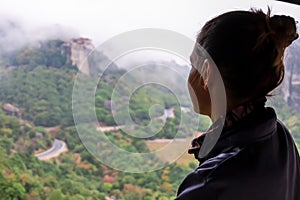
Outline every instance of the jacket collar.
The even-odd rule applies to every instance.
[[[201,163],[208,159],[228,150],[238,147],[238,148],[242,148],[247,146],[258,141],[261,141],[271,137],[276,130],[277,117],[273,108],[266,107],[261,107],[256,109],[251,113],[233,125],[229,127],[223,127],[220,121],[215,123],[201,136],[196,140],[199,145],[199,147],[196,151],[188,153],[194,153],[196,159],[198,159]],[[202,146],[205,137],[207,137],[206,142],[212,141],[221,127],[222,129],[221,134],[217,142],[210,152],[205,156],[199,158],[199,151]]]

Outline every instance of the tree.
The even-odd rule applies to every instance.
[[[1,128],[0,131],[0,135],[8,136],[12,134],[12,130],[8,128]]]
[[[54,189],[46,200],[64,200],[64,196],[62,192],[58,189],[55,190]]]
[[[13,141],[12,143],[11,139],[4,137],[0,139],[0,146],[3,150],[4,149],[6,154],[9,155],[13,146]]]
[[[25,188],[22,186],[23,185],[15,180],[10,179],[6,179],[0,178],[0,192],[1,196],[0,199],[3,200],[14,200],[21,199],[25,197]]]

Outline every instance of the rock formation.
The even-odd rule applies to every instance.
[[[76,38],[62,44],[61,49],[61,53],[66,55],[67,57],[67,63],[77,66],[80,72],[87,75],[94,76],[98,76],[105,71],[112,71],[117,69],[118,67],[105,55],[103,53],[96,50],[90,39],[86,38]]]
[[[78,38],[74,39],[69,40],[71,41],[65,42],[62,46],[62,53],[65,53],[67,56],[67,62],[69,62],[73,65],[76,65],[81,72],[88,75],[90,74],[89,68],[90,70],[90,68],[88,60],[88,55],[95,49],[93,45],[91,40],[87,38]]]
[[[288,105],[297,110],[300,111],[300,42],[298,41],[299,42],[294,44],[287,50],[285,58],[285,76],[284,80],[282,84],[281,91],[283,95],[284,99],[288,104]]]

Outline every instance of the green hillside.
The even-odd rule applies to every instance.
[[[81,142],[74,124],[72,112],[72,91],[78,68],[67,61],[67,54],[62,54],[60,47],[64,41],[55,40],[44,42],[38,46],[28,46],[16,51],[1,55],[0,101],[2,106],[9,104],[19,109],[19,118],[1,110],[0,111],[0,200],[15,199],[43,199],[52,200],[105,199],[105,197],[113,197],[126,200],[152,199],[163,200],[173,199],[176,194],[176,190],[183,177],[196,167],[193,156],[183,162],[174,163],[162,169],[146,173],[125,173],[107,167],[88,152]],[[147,126],[153,117],[158,118],[164,113],[164,109],[172,108],[174,113],[173,117],[166,118],[164,127],[154,136],[147,140],[164,139],[172,139],[178,129],[182,115],[191,115],[192,111],[185,113],[181,111],[181,106],[173,93],[162,87],[149,85],[135,91],[130,99],[129,113],[134,122],[140,126],[133,130],[136,134],[145,135],[152,131]],[[105,72],[95,90],[95,111],[97,118],[97,122],[87,120],[84,125],[93,126],[96,122],[107,127],[116,126],[110,106],[112,94],[115,84],[126,71],[115,66],[109,72]],[[106,131],[106,136],[117,146],[129,152],[144,153],[160,147],[160,144],[150,143],[146,140],[126,135],[122,130]],[[293,134],[296,141],[300,147],[300,115],[283,101],[280,95],[270,98],[270,104],[276,108],[279,119],[283,120]],[[67,145],[68,151],[54,158],[44,161],[39,160],[35,155],[48,149],[52,146],[54,139],[63,140]],[[198,131],[205,130],[209,125],[209,119],[201,117]],[[159,156],[153,156],[148,162],[154,165],[162,162]],[[191,127],[183,126],[186,136],[193,135]],[[163,108],[159,107],[150,114],[149,110],[153,104],[163,105]],[[108,59],[102,54],[98,53],[94,60]],[[129,88],[124,84],[119,90],[126,92]],[[79,113],[84,116],[89,111],[83,108]],[[91,71],[99,73],[99,69],[94,69],[91,63]],[[128,165],[134,165],[134,160],[128,160]],[[87,127],[86,131],[92,131],[91,136],[97,134]],[[187,103],[189,98],[180,93]],[[91,78],[87,76],[86,85]],[[103,151],[107,156],[111,153]],[[198,119],[193,119],[197,124]]]
[[[72,90],[78,67],[66,63],[66,56],[62,56],[58,47],[63,41],[48,41],[41,47],[26,47],[10,54],[2,56],[3,67],[0,82],[0,100],[3,105],[8,103],[20,109],[20,119],[6,114],[0,110],[1,125],[0,130],[1,159],[0,174],[0,199],[105,199],[105,196],[114,196],[118,199],[171,199],[175,195],[177,187],[183,177],[195,167],[195,163],[180,165],[173,164],[161,170],[142,174],[133,174],[120,172],[109,168],[90,155],[81,142],[74,126],[72,114]],[[150,118],[148,110],[152,103],[159,103],[163,105],[176,107],[175,112],[178,116],[178,102],[163,89],[155,89],[147,87],[134,94],[131,100],[130,114],[137,124],[148,124]],[[114,84],[125,71],[115,68],[102,76],[103,80],[98,86],[95,95],[95,109],[99,124],[110,126],[115,125],[110,109],[104,106],[105,102],[110,100]],[[109,139],[121,148],[133,152],[150,152],[144,140],[128,136],[121,131],[105,132]],[[53,142],[54,138],[66,141],[68,152],[47,161],[40,161],[34,155],[51,147]],[[178,119],[167,119],[166,128],[159,133],[156,138],[172,138]],[[152,93],[154,98],[150,99],[144,98],[145,93]],[[153,158],[151,162],[160,162],[158,158]],[[87,111],[83,110],[82,116]]]

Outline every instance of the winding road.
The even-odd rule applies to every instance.
[[[60,153],[67,151],[67,147],[65,142],[57,139],[55,139],[52,147],[49,149],[41,153],[36,154],[35,156],[40,160],[47,160],[52,158],[55,157],[59,156]]]

